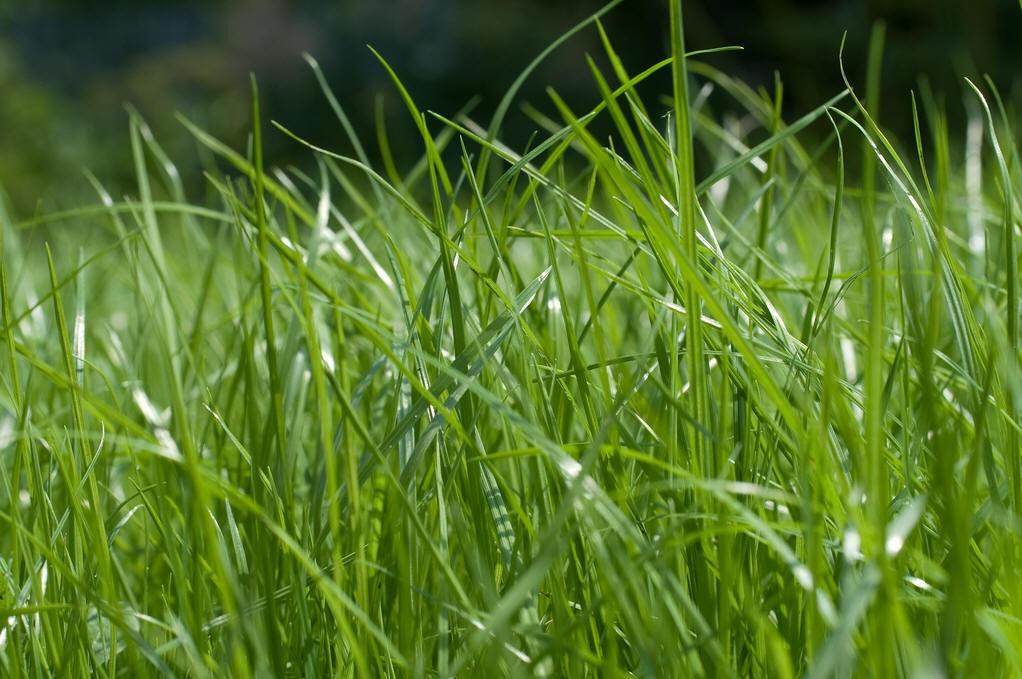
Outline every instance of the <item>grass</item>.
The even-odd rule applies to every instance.
[[[4,676],[917,676],[1022,675],[1022,483],[1017,245],[1022,181],[1011,117],[992,82],[965,83],[968,134],[953,128],[941,99],[924,88],[915,100],[914,138],[894,139],[878,124],[884,34],[874,32],[866,79],[795,121],[783,118],[783,90],[756,91],[713,67],[713,53],[685,55],[680,3],[670,3],[671,57],[643,71],[630,71],[613,50],[610,6],[575,29],[598,31],[605,53],[587,65],[600,101],[581,113],[550,91],[555,120],[530,109],[540,132],[525,151],[506,147],[498,133],[523,81],[556,43],[517,79],[489,122],[422,111],[381,56],[422,138],[422,161],[401,175],[387,156],[377,171],[321,71],[309,60],[352,151],[326,150],[262,122],[254,83],[251,145],[237,151],[182,121],[220,165],[209,165],[206,196],[187,196],[175,167],[137,115],[131,115],[130,143],[139,186],[136,195],[114,200],[93,177],[98,204],[25,221],[3,214],[0,259],[0,479],[0,667]],[[284,133],[308,147],[316,172],[264,165],[261,138]],[[671,97],[653,100],[642,85],[654,74],[670,74]],[[595,136],[593,121],[611,126],[611,136]]]

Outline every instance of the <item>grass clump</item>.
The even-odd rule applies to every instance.
[[[680,3],[670,4],[671,57],[637,73],[618,60],[601,11],[577,28],[600,32],[606,67],[588,64],[600,101],[581,113],[550,92],[559,120],[535,115],[542,132],[521,152],[500,142],[500,125],[528,71],[514,83],[491,122],[422,112],[383,59],[421,135],[425,154],[407,174],[376,170],[315,63],[309,60],[350,141],[351,155],[308,145],[317,171],[264,166],[257,92],[250,148],[235,151],[183,121],[226,170],[210,169],[205,199],[187,196],[173,164],[136,114],[129,129],[138,193],[115,201],[94,178],[98,205],[20,222],[4,214],[0,260],[0,477],[0,665],[5,676],[693,676],[1008,675],[1022,672],[1020,401],[1018,299],[1019,162],[1008,113],[992,83],[967,83],[970,134],[963,149],[938,98],[925,91],[918,101],[914,139],[892,139],[876,124],[883,32],[875,32],[862,99],[851,86],[798,120],[783,119],[781,90],[758,92],[712,67],[712,55],[685,55]],[[640,85],[656,73],[671,73],[670,101],[640,97]],[[610,138],[594,136],[594,119],[613,126]]]

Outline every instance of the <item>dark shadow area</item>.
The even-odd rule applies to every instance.
[[[301,54],[308,51],[318,60],[371,153],[376,151],[374,113],[381,105],[397,162],[408,162],[420,155],[409,119],[386,74],[365,45],[369,43],[388,59],[414,96],[419,107],[450,114],[475,100],[472,116],[486,121],[510,83],[538,52],[601,4],[593,1],[389,0],[344,2],[264,0],[242,2],[112,1],[95,3],[37,0],[0,9],[0,179],[19,215],[78,203],[90,190],[80,171],[89,168],[117,194],[132,190],[125,105],[137,107],[183,170],[196,161],[194,144],[173,117],[179,111],[234,147],[243,147],[249,127],[248,73],[259,77],[267,117],[280,121],[317,144],[346,151],[342,132]],[[1020,42],[1011,30],[1018,8],[1016,0],[924,1],[920,0],[818,1],[772,0],[685,2],[688,41],[692,50],[728,44],[743,45],[746,51],[712,56],[713,64],[758,86],[771,87],[776,70],[785,82],[785,112],[789,117],[812,108],[841,88],[837,54],[843,31],[847,31],[846,60],[851,77],[860,78],[871,24],[881,18],[888,26],[881,121],[903,130],[910,122],[909,93],[924,75],[936,91],[949,93],[949,114],[960,115],[960,76],[989,74],[1007,94],[1015,84]],[[576,111],[584,111],[597,97],[584,55],[603,56],[597,31],[585,30],[552,55],[532,77],[519,99],[555,117],[544,87],[553,86]],[[667,54],[666,4],[652,0],[627,0],[609,14],[604,24],[630,71],[636,72]],[[307,162],[307,152],[276,132],[267,134],[267,154],[275,162]],[[510,145],[523,146],[538,126],[516,105],[503,132]],[[667,80],[651,81],[649,91],[667,92]]]

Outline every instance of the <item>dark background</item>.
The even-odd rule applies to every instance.
[[[345,151],[342,133],[300,54],[307,50],[317,58],[367,146],[374,150],[373,103],[381,95],[398,162],[419,156],[407,117],[385,73],[364,45],[371,44],[395,66],[421,108],[451,114],[478,94],[474,116],[484,121],[519,71],[546,45],[602,4],[587,0],[363,0],[131,1],[0,0],[0,184],[19,216],[80,203],[90,190],[81,173],[88,167],[118,195],[132,189],[125,104],[136,106],[185,172],[195,163],[195,145],[172,115],[178,110],[233,146],[242,148],[249,128],[248,73],[256,73],[263,93],[265,117],[278,120],[316,143]],[[785,82],[785,112],[789,117],[814,107],[839,90],[838,49],[843,31],[849,31],[845,57],[852,79],[861,79],[870,27],[879,18],[888,25],[881,121],[898,129],[908,122],[909,93],[924,75],[938,92],[947,93],[952,120],[962,112],[961,76],[988,73],[1009,97],[1016,91],[1022,44],[1022,13],[1016,0],[803,0],[685,0],[686,30],[690,50],[739,43],[746,51],[711,57],[714,64],[756,85],[771,87],[775,70]],[[604,22],[627,67],[634,73],[667,54],[667,5],[661,0],[625,0]],[[550,112],[544,87],[551,84],[579,111],[595,101],[595,91],[583,55],[603,53],[595,30],[586,30],[557,52],[533,77],[520,98]],[[273,162],[300,162],[309,155],[277,132],[267,133],[267,155]],[[521,143],[536,126],[515,107],[505,132],[512,143]],[[650,85],[667,93],[669,84],[663,79]]]

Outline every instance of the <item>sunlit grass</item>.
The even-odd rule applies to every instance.
[[[230,149],[184,120],[199,144],[223,165],[207,173],[208,196],[188,196],[172,162],[135,113],[129,138],[139,186],[135,195],[113,198],[94,177],[97,205],[22,221],[2,213],[0,363],[0,673],[4,676],[894,676],[996,676],[1022,673],[1022,484],[1018,301],[1019,156],[1009,116],[993,83],[963,83],[970,133],[954,129],[939,98],[924,90],[915,100],[914,138],[894,139],[877,124],[884,31],[874,31],[866,78],[795,121],[783,118],[783,90],[756,91],[714,68],[713,51],[685,56],[680,5],[671,3],[671,58],[635,72],[613,52],[613,13],[591,18],[575,29],[598,31],[605,54],[580,66],[601,96],[593,109],[578,111],[551,91],[548,117],[529,107],[540,131],[526,150],[501,143],[500,127],[536,61],[513,85],[491,121],[423,111],[380,56],[421,136],[422,160],[402,176],[388,161],[378,170],[314,60],[309,60],[348,144],[328,150],[261,120],[255,85],[249,148]],[[261,156],[264,134],[287,134],[308,148],[314,173],[275,167]],[[656,73],[671,74],[670,101],[640,97],[639,86]],[[592,121],[610,122],[612,137],[595,136]]]

